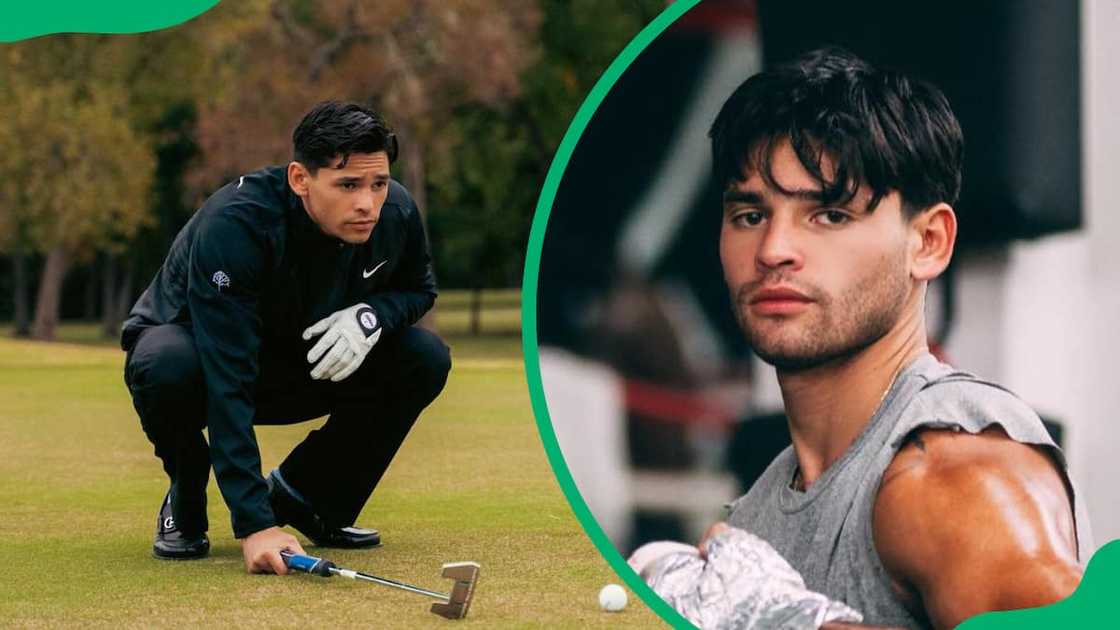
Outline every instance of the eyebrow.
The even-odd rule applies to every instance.
[[[336,179],[335,183],[341,184],[350,183],[360,183],[363,178],[356,176],[343,176]],[[391,177],[387,174],[377,174],[373,176],[373,181],[388,181]]]

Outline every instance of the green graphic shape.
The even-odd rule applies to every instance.
[[[701,0],[679,0],[667,8],[634,38],[604,72],[578,110],[559,146],[546,177],[535,211],[528,242],[522,292],[522,326],[526,373],[532,406],[543,444],[560,486],[590,539],[615,572],[651,609],[676,628],[695,628],[692,624],[663,601],[629,566],[600,527],[580,493],[565,462],[547,409],[541,377],[537,328],[537,298],[539,270],[547,224],[560,182],[578,142],[595,113],[613,86],[638,55],[679,17],[698,4]],[[1115,622],[1116,613],[1107,610],[1108,594],[1120,584],[1120,540],[1104,546],[1093,556],[1082,584],[1071,598],[1048,607],[980,615],[958,626],[964,630],[994,630],[1072,627],[1104,627]]]
[[[14,0],[4,10],[5,16],[0,22],[0,42],[9,42],[56,33],[101,33],[108,34],[135,33],[156,30],[176,25],[191,19],[216,6],[220,0],[184,0],[162,1],[142,0],[111,0],[103,2],[88,0],[56,0],[52,2]]]

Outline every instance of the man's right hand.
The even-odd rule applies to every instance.
[[[242,551],[247,573],[274,573],[280,575],[286,575],[289,571],[279,551],[286,550],[303,555],[307,555],[296,538],[278,527],[272,527],[256,532],[241,540]]]
[[[730,525],[723,521],[719,521],[710,526],[703,534],[697,546],[701,558],[707,559],[707,550],[709,539],[730,529]]]

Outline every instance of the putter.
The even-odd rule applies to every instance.
[[[442,600],[432,604],[430,611],[448,619],[461,619],[467,615],[479,575],[480,565],[474,562],[461,562],[444,564],[442,568],[442,577],[455,580],[450,593],[442,593],[410,585],[400,582],[338,567],[331,560],[304,555],[295,554],[285,550],[280,553],[289,569],[324,577],[341,576],[351,579],[371,582]]]

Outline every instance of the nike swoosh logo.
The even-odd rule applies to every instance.
[[[239,180],[239,182],[237,186],[238,190],[241,187],[244,181],[244,176],[241,176]]]
[[[370,277],[388,261],[386,259],[372,269],[373,270],[365,271],[363,269],[363,278],[366,279]]]

